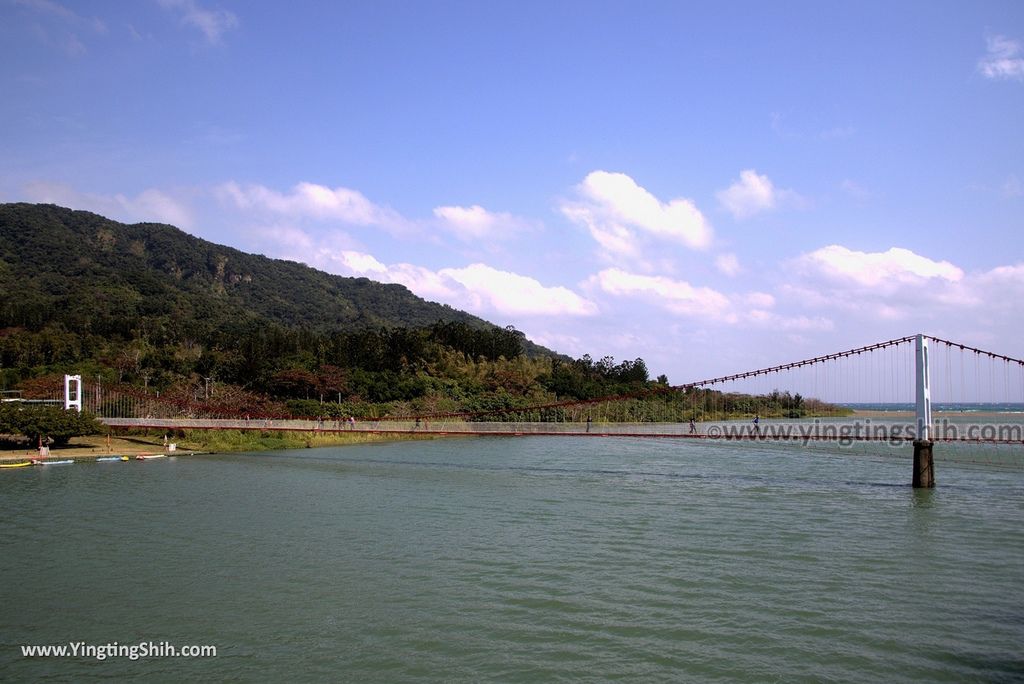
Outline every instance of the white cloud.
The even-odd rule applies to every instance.
[[[43,44],[62,51],[71,57],[80,57],[88,52],[87,46],[76,32],[91,34],[105,35],[108,30],[106,24],[98,18],[89,18],[82,16],[65,6],[53,0],[13,0],[12,4],[22,7],[36,15],[31,31]]]
[[[985,273],[983,277],[999,281],[1019,283],[1024,283],[1024,263],[1020,263],[1012,266],[1005,266],[997,267]]]
[[[697,287],[687,282],[666,277],[633,274],[616,268],[608,268],[591,277],[587,284],[613,296],[637,299],[666,310],[673,314],[691,319],[696,323],[716,323],[748,328],[770,328],[782,330],[816,331],[831,330],[834,322],[823,317],[794,316],[773,311],[777,301],[772,294],[757,291],[731,295],[706,287]]]
[[[82,16],[65,6],[52,0],[13,0],[13,4],[24,7],[39,14],[57,18],[67,23],[78,26],[88,28],[99,34],[105,34],[107,30],[106,24],[97,17],[87,18]]]
[[[832,320],[824,317],[792,316],[786,316],[773,312],[760,309],[753,309],[746,314],[746,319],[750,324],[775,331],[798,331],[805,332],[833,330],[835,326]]]
[[[903,284],[915,284],[934,279],[956,283],[964,277],[963,271],[947,261],[934,261],[903,248],[894,247],[885,252],[870,253],[852,250],[839,245],[831,245],[801,256],[798,262],[804,269],[837,281],[846,281],[860,286],[889,288]]]
[[[448,268],[439,271],[439,275],[449,278],[461,285],[476,298],[476,310],[490,309],[504,314],[521,315],[565,315],[586,316],[598,313],[596,305],[562,286],[546,287],[533,278],[493,268],[484,264],[478,263],[460,269]]]
[[[490,212],[477,204],[469,207],[453,206],[436,207],[432,212],[440,221],[441,227],[455,235],[460,239],[469,242],[507,239],[529,227],[529,223],[510,214]]]
[[[584,196],[613,217],[657,236],[678,241],[695,248],[705,247],[710,243],[711,232],[703,216],[691,201],[686,199],[674,199],[664,204],[626,174],[595,171],[587,176],[580,188]]]
[[[818,332],[834,330],[836,326],[832,319],[822,316],[790,315],[784,315],[774,312],[759,310],[752,310],[749,315],[751,322],[774,332],[781,331]]]
[[[696,249],[704,249],[710,245],[713,233],[709,224],[691,200],[678,198],[664,203],[625,174],[600,171],[590,172],[576,190],[580,200],[563,202],[560,208],[563,214],[572,221],[587,228],[608,259],[640,258],[642,245],[645,237],[677,243]]]
[[[578,205],[563,205],[562,211],[565,216],[574,222],[588,227],[591,236],[600,246],[604,255],[614,262],[617,258],[632,259],[640,258],[640,250],[638,238],[634,232],[621,224],[604,222],[598,219],[589,207]]]
[[[511,316],[590,316],[597,313],[597,305],[562,286],[546,286],[531,277],[497,269],[479,262],[462,268],[446,268],[436,271],[408,263],[384,264],[370,254],[348,250],[337,253],[332,264],[343,274],[369,277],[375,280],[402,284],[421,297],[450,304],[455,307],[483,314],[493,313]]]
[[[296,185],[290,193],[281,193],[261,185],[250,185],[243,187],[234,182],[227,182],[217,188],[217,194],[223,199],[234,203],[238,208],[248,210],[260,210],[295,218],[302,217],[320,220],[336,220],[359,226],[373,226],[395,231],[400,231],[409,227],[410,223],[394,210],[374,204],[360,192],[344,187],[331,188],[313,183],[303,182]]]
[[[662,276],[652,276],[633,274],[618,268],[610,268],[601,271],[591,278],[590,283],[600,288],[603,292],[618,296],[636,296],[650,301],[677,314],[715,320],[735,321],[736,317],[731,302],[726,295],[707,287],[695,287],[685,281],[676,280]]]
[[[473,245],[508,239],[535,228],[537,224],[508,213],[489,211],[480,205],[464,206],[440,206],[433,209],[434,220],[413,220],[386,206],[375,203],[357,190],[344,187],[331,187],[309,182],[300,182],[288,191],[283,192],[257,184],[242,185],[233,180],[217,186],[215,193],[223,202],[248,212],[264,212],[292,220],[335,221],[351,226],[374,227],[405,237],[414,233],[431,234],[428,229],[441,229]]]
[[[987,79],[1009,79],[1024,80],[1024,59],[1021,55],[1022,49],[1020,43],[1000,35],[987,38],[987,53],[978,63],[978,69]]]
[[[765,175],[759,175],[754,169],[747,169],[740,172],[740,178],[726,189],[718,192],[716,196],[723,207],[729,211],[736,219],[743,219],[748,218],[758,213],[775,209],[785,200],[795,200],[799,198],[793,191],[777,189],[769,178]]]
[[[541,330],[534,330],[528,334],[528,338],[537,344],[560,353],[578,357],[593,351],[581,337],[561,331]]]
[[[1014,341],[1021,338],[1021,316],[1024,297],[1024,262],[1011,263],[986,270],[969,272],[947,261],[930,259],[907,250],[894,248],[883,252],[860,252],[835,245],[799,257],[791,265],[792,279],[779,289],[780,307],[801,308],[811,317],[815,312],[841,320],[845,334],[866,340],[878,340],[918,332],[932,333],[951,339],[980,344],[986,339],[1003,340],[994,347],[1012,352]]]
[[[742,270],[737,257],[734,253],[723,253],[716,258],[715,263],[717,269],[725,275],[733,277],[739,274]]]
[[[197,29],[204,35],[208,43],[213,44],[219,43],[222,35],[227,31],[236,27],[239,23],[236,15],[229,11],[222,9],[207,9],[202,7],[194,0],[158,0],[159,4],[166,9],[177,12],[182,23]]]
[[[156,189],[147,189],[133,197],[120,194],[110,196],[78,192],[67,185],[45,182],[34,182],[25,187],[26,196],[33,202],[50,203],[76,209],[91,211],[109,218],[126,222],[159,222],[166,223],[185,229],[193,228],[193,219],[191,213],[184,204],[176,200],[166,193]]]
[[[971,288],[975,301],[984,303],[994,310],[1006,309],[1012,313],[1010,320],[1020,320],[1021,303],[1024,299],[1024,262],[1013,265],[997,267],[974,277],[969,277],[967,285]]]
[[[451,303],[459,301],[462,290],[443,275],[426,268],[407,263],[401,263],[386,265],[367,253],[349,250],[338,252],[334,260],[341,268],[342,274],[368,277],[376,281],[395,283],[403,285],[416,294],[426,299]]]
[[[1011,319],[1016,320],[1020,302],[1024,297],[1024,268],[1007,266],[980,273],[967,273],[953,263],[931,259],[902,248],[892,248],[883,252],[861,252],[837,245],[831,245],[800,256],[790,264],[794,278],[780,288],[788,302],[812,309],[841,310],[850,321],[869,326],[886,321],[908,324],[912,321],[929,328],[938,320],[958,320],[964,327],[993,327],[993,312],[1005,309],[1015,312]]]
[[[376,274],[386,274],[388,270],[384,264],[371,255],[356,251],[342,251],[338,258],[343,265],[354,273],[361,275]]]
[[[115,195],[115,199],[129,210],[144,216],[151,216],[160,221],[184,228],[192,228],[193,222],[190,212],[181,204],[161,191],[154,189],[148,189],[133,198],[127,198],[121,194]]]
[[[749,305],[758,309],[768,309],[775,306],[775,298],[770,294],[762,292],[751,292],[745,296],[746,301]]]
[[[438,207],[433,210],[434,215],[440,219],[445,227],[461,238],[467,240],[473,240],[488,236],[492,233],[496,222],[496,217],[478,204],[467,208],[458,206],[446,206]]]
[[[276,223],[265,225],[256,225],[248,227],[247,232],[257,238],[259,242],[273,246],[272,252],[277,250],[281,246],[285,246],[289,250],[297,250],[303,254],[309,254],[318,246],[312,235],[299,227],[286,223]],[[294,258],[291,260],[302,261],[301,259]]]

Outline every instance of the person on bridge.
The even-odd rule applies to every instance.
[[[697,430],[694,419],[692,418],[691,417],[689,424],[690,430],[690,434],[697,434]]]
[[[760,434],[759,431],[759,415],[755,415],[755,417],[753,421],[754,430],[754,434]]]

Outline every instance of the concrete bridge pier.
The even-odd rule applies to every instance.
[[[935,485],[932,449],[934,442],[930,440],[916,440],[913,442],[914,452],[914,459],[912,485],[915,488],[933,488]]]

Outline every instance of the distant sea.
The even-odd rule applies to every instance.
[[[933,412],[987,413],[1024,413],[1024,403],[1015,403],[1011,402],[1001,403],[996,402],[990,403],[932,403]],[[912,403],[845,403],[840,405],[854,410],[869,411],[880,411],[897,412],[914,411],[916,406]]]

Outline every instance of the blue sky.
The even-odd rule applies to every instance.
[[[130,222],[162,220],[209,240],[339,273],[403,283],[418,294],[524,330],[532,339],[567,354],[646,359],[651,370],[679,383],[923,332],[1024,358],[1024,5],[1019,2],[787,3],[437,2],[288,3],[176,0],[125,2],[0,1],[0,201],[54,202]]]

